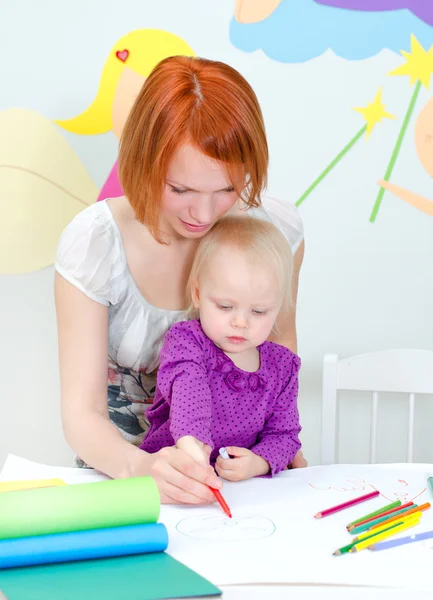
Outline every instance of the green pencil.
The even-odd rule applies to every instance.
[[[410,506],[398,511],[396,511],[389,515],[375,519],[350,530],[350,534],[353,535],[366,531],[372,527],[383,522],[384,521],[392,517],[399,515],[403,518],[405,513],[409,510],[419,507],[416,503]]]
[[[333,555],[337,556],[342,554],[349,553],[352,547],[359,542],[374,536],[378,535],[377,530],[371,532],[368,536],[366,536],[360,540],[356,538],[349,544],[345,546],[334,551]],[[387,531],[403,523],[403,521],[398,521],[398,520],[394,523],[390,523],[389,527],[385,528],[381,532]]]
[[[346,525],[347,530],[348,529],[353,526],[365,520],[380,514],[397,507],[401,505],[401,502],[402,501],[398,500],[394,502],[385,506],[380,509],[370,513]]]
[[[433,491],[433,474],[429,474],[427,480],[431,488],[432,493]]]

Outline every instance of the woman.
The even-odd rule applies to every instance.
[[[239,73],[224,63],[179,56],[162,60],[148,77],[130,113],[122,135],[119,158],[119,177],[125,196],[97,203],[81,212],[64,231],[59,245],[56,265],[55,288],[58,322],[63,425],[67,441],[84,462],[114,478],[151,474],[157,482],[163,502],[205,503],[214,501],[208,486],[219,488],[222,484],[213,471],[197,464],[179,449],[166,448],[151,456],[138,448],[148,424],[145,415],[146,404],[151,402],[162,341],[165,333],[172,324],[185,318],[185,287],[197,242],[224,214],[248,212],[274,221],[288,238],[295,254],[296,272],[298,275],[303,253],[302,227],[295,209],[268,198],[264,211],[260,206],[260,194],[266,183],[268,151],[262,115],[254,91]],[[277,342],[296,351],[295,312],[280,316]],[[107,353],[109,358],[108,405],[107,411]],[[294,279],[294,299],[297,286],[297,274]],[[304,460],[300,454],[297,466],[302,466]]]

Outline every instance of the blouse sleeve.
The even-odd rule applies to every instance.
[[[259,434],[257,443],[250,450],[265,459],[270,465],[269,475],[275,475],[287,467],[301,447],[299,436],[301,430],[297,405],[298,381],[298,374],[300,367],[300,358],[296,355],[292,355],[291,370],[289,378],[279,394],[267,418],[263,429]]]
[[[117,302],[121,288],[122,274],[125,268],[118,240],[113,225],[101,209],[110,210],[101,203],[89,207],[77,215],[70,223],[63,232],[58,245],[55,268],[60,275],[91,299],[106,306]]]
[[[175,442],[181,437],[187,435],[193,436],[205,444],[213,447],[211,436],[211,404],[212,400],[207,366],[205,337],[194,321],[177,323],[166,334],[161,354],[157,383],[158,390],[170,406],[170,432]]]
[[[296,206],[290,202],[267,196],[262,196],[262,207],[269,218],[282,232],[290,243],[293,255],[297,251],[304,238],[304,230],[302,220]]]

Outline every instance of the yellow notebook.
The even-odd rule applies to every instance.
[[[0,482],[0,492],[15,491],[38,488],[50,487],[63,486],[67,484],[60,479],[56,478],[41,480],[17,481],[10,481]]]

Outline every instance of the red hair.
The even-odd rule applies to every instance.
[[[161,60],[146,80],[127,119],[121,140],[119,159],[119,176],[120,182],[138,220],[147,226],[156,239],[160,241],[158,233],[159,208],[168,167],[175,151],[184,143],[191,143],[204,154],[225,164],[232,183],[238,194],[249,207],[257,207],[260,203],[260,194],[266,185],[268,164],[268,149],[262,113],[255,92],[240,73],[225,63],[195,57],[175,56]],[[239,187],[239,174],[243,183]]]

